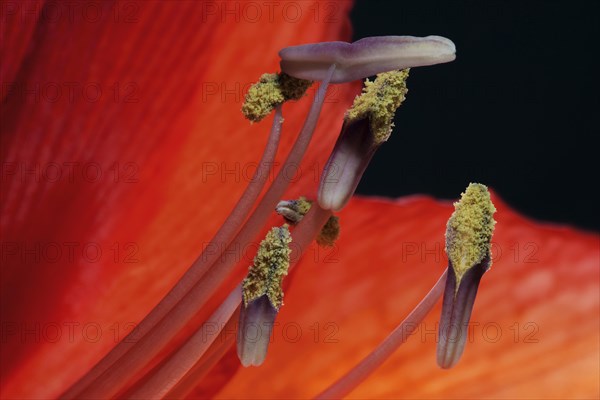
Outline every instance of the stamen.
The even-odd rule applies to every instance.
[[[366,81],[362,94],[356,98],[352,107],[348,110],[340,136],[325,167],[321,178],[318,196],[318,201],[321,207],[337,211],[345,206],[355,191],[365,170],[378,147],[389,138],[393,125],[393,120],[395,112],[405,99],[407,91],[406,82],[408,75],[408,70],[378,74],[374,82]]]
[[[244,367],[255,366],[260,366],[264,361],[266,357],[269,343],[271,339],[272,331],[278,311],[272,304],[266,295],[254,299],[248,306],[241,307],[237,338],[237,353],[241,363]]]
[[[323,209],[317,204],[313,204],[313,205],[294,231],[294,239],[290,259],[297,263],[306,249],[321,231],[326,223],[332,215],[331,211]],[[295,264],[293,264],[291,268],[293,268]]]
[[[235,310],[244,309],[244,305],[240,306],[242,299],[242,284],[239,284],[206,322],[160,367],[144,378],[142,383],[131,396],[139,398],[161,398],[170,390],[169,397],[182,398],[179,394],[188,393],[194,387],[194,378],[206,373],[209,366],[216,358],[225,353],[226,349],[233,342],[228,340],[228,336],[223,339],[225,343],[214,343],[225,325],[223,322],[228,319],[226,326],[232,326],[232,318],[236,317]],[[320,209],[317,205],[298,226],[295,231],[294,248],[292,255],[294,260],[299,260],[302,254],[331,214],[329,211]],[[259,299],[264,306],[265,300],[270,307],[266,307],[267,315],[273,308],[267,297],[263,295]],[[283,244],[275,244],[278,254],[277,259],[284,255],[285,250],[280,251]],[[270,251],[264,246],[261,259],[267,255]],[[214,327],[217,327],[217,332],[213,331]],[[291,268],[295,266],[296,262],[289,267]]]
[[[298,165],[308,146],[317,123],[324,100],[329,81],[328,78],[321,83],[303,127],[285,162],[275,180],[243,227],[225,250],[214,257],[215,261],[187,293],[182,293],[179,301],[170,309],[164,310],[164,317],[150,327],[145,336],[138,335],[139,340],[134,343],[128,343],[106,361],[102,360],[100,368],[96,368],[83,378],[84,384],[77,383],[77,391],[70,389],[68,398],[79,397],[105,398],[113,396],[121,390],[126,383],[159,353],[169,342],[192,318],[206,303],[226,277],[234,265],[233,257],[220,257],[225,252],[229,252],[251,240],[262,226],[287,187],[289,182],[284,172],[289,165]],[[329,68],[329,77],[335,72],[335,64]]]
[[[290,255],[289,245],[291,238],[288,230],[285,226],[280,228],[273,228],[262,243],[254,261],[252,277],[236,287],[205,323],[193,335],[158,368],[145,377],[130,397],[135,398],[163,398],[168,391],[169,397],[182,398],[181,394],[189,392],[194,386],[194,379],[206,373],[212,363],[220,358],[232,342],[226,336],[221,344],[215,342],[225,325],[231,327],[236,309],[240,310],[240,326],[248,326],[242,315],[246,306],[250,307],[255,303],[258,307],[246,314],[261,328],[267,328],[257,339],[266,338],[266,341],[258,341],[253,353],[246,349],[248,358],[252,359],[252,365],[259,365],[264,359],[274,319],[273,310],[277,311],[269,298],[274,298],[281,307],[283,295],[281,291],[281,280],[287,271]],[[295,259],[299,260],[306,247],[314,238],[318,229],[330,215],[328,211],[315,207],[314,212],[309,214],[302,224],[296,229],[298,239],[295,240]],[[255,297],[258,293],[254,289],[248,288],[260,276],[264,276],[266,268],[267,284],[263,285],[262,295]],[[249,292],[241,306],[242,298],[240,293]],[[274,284],[279,287],[272,290],[268,288]],[[271,268],[271,262],[278,266]],[[264,345],[264,351],[259,350]],[[245,301],[254,297],[254,300]],[[257,356],[262,355],[262,360]],[[255,313],[254,317],[249,313]]]
[[[300,197],[299,199],[293,200],[283,200],[278,203],[275,209],[278,214],[284,217],[285,220],[291,224],[295,225],[301,221],[304,216],[309,210],[312,204],[312,202],[308,200],[304,197]]]
[[[244,303],[241,308],[240,315],[240,322],[237,340],[237,349],[240,360],[244,366],[255,365],[261,365],[265,359],[275,317],[282,303],[281,280],[278,276],[283,277],[282,271],[287,263],[291,259],[296,261],[289,269],[294,267],[308,246],[321,230],[326,221],[331,217],[331,211],[321,209],[318,205],[312,208],[294,231],[293,251],[287,252],[289,242],[285,233],[280,239],[274,234],[262,244],[248,277],[244,281]],[[272,292],[268,288],[270,284],[255,283],[256,279],[266,275],[268,281],[277,283]],[[254,329],[250,338],[248,329]],[[271,266],[271,256],[275,265]],[[266,270],[270,271],[265,274]],[[272,273],[272,277],[268,276]]]
[[[242,289],[244,306],[247,308],[251,302],[262,296],[266,296],[274,309],[278,311],[282,304],[283,294],[281,287],[282,280],[287,273],[289,265],[289,256],[291,251],[289,245],[292,239],[287,224],[280,227],[272,228],[260,245],[253,264],[250,268],[248,275],[243,282]]]
[[[351,123],[367,118],[369,119],[371,133],[373,136],[375,144],[380,144],[388,140],[394,126],[393,121],[396,111],[404,101],[408,90],[406,86],[406,82],[410,70],[406,70],[389,72],[377,75],[376,80],[372,82],[367,79],[362,94],[356,97],[352,106],[347,112],[346,117],[346,122]]]
[[[347,115],[342,134],[335,147],[344,155],[344,145],[368,144],[361,160],[346,157],[344,165],[355,171],[348,175],[352,183],[344,185],[349,191],[332,200],[331,191],[320,190],[318,205],[303,198],[293,205],[280,203],[278,210],[293,223],[300,223],[294,232],[294,251],[289,248],[291,237],[287,225],[272,229],[262,243],[247,277],[187,341],[132,386],[132,380],[180,333],[214,293],[235,265],[233,258],[222,258],[222,254],[252,239],[265,222],[269,214],[289,184],[283,173],[288,165],[296,165],[301,161],[315,129],[329,83],[355,80],[381,72],[421,65],[429,65],[454,59],[454,43],[444,38],[431,36],[426,38],[400,37],[367,38],[352,44],[335,42],[293,47],[281,51],[282,74],[265,74],[248,92],[242,111],[253,122],[260,121],[276,108],[271,136],[255,177],[225,223],[215,236],[212,243],[228,245],[225,250],[201,255],[171,291],[148,315],[133,333],[118,345],[93,368],[64,394],[64,398],[107,398],[122,394],[126,388],[132,398],[161,398],[170,394],[187,392],[191,386],[190,380],[205,373],[213,360],[224,353],[226,346],[214,343],[225,323],[231,324],[233,315],[243,300],[240,312],[240,333],[238,337],[238,354],[243,366],[260,365],[264,360],[274,320],[283,302],[282,279],[287,273],[291,258],[297,260],[316,235],[318,244],[331,246],[339,234],[339,221],[329,210],[341,208],[352,194],[375,149],[390,136],[394,111],[404,99],[407,71],[383,74],[373,83],[367,81],[364,95],[357,98]],[[298,99],[304,95],[312,80],[323,80],[301,132],[277,177],[250,217],[246,218],[262,189],[268,175],[264,169],[269,168],[276,152],[282,120],[281,105],[284,101]],[[421,320],[434,304],[438,284],[400,326]],[[252,324],[267,328],[268,334],[262,333],[251,343],[244,330]],[[455,281],[457,287],[466,280],[472,270],[468,269]],[[207,332],[218,325],[218,332]],[[330,177],[328,168],[322,176]]]
[[[213,252],[207,250],[216,248],[221,249],[231,242],[253,206],[265,185],[279,145],[283,120],[281,113],[281,107],[277,106],[268,141],[255,174],[231,213],[212,239],[211,243],[165,297],[150,312],[125,339],[120,342],[89,371],[67,390],[61,397],[65,399],[74,399],[83,390],[90,385],[133,347],[138,342],[180,301],[208,270],[222,254],[217,251]]]
[[[496,210],[492,203],[486,186],[471,183],[463,194],[459,202],[455,203],[455,210],[448,222],[446,233],[446,250],[449,260],[449,271],[444,296],[439,332],[439,340],[437,350],[437,361],[439,366],[443,368],[450,368],[458,362],[464,350],[467,336],[467,329],[479,284],[483,274],[491,267],[491,253],[490,246],[495,223],[493,216]]]
[[[187,372],[191,370],[198,360],[209,348],[219,335],[223,326],[225,325],[236,310],[240,303],[240,285],[230,293],[227,298],[198,330],[157,369],[151,373],[151,376],[144,378],[142,384],[128,397],[135,399],[161,399],[184,377]]]
[[[252,122],[259,122],[269,114],[277,106],[289,100],[298,100],[304,95],[313,82],[308,80],[298,79],[283,73],[281,74],[263,74],[258,82],[252,85],[247,92],[242,109],[244,116]]]
[[[330,65],[335,64],[337,67],[334,75],[331,79],[331,83],[343,83],[366,78],[383,72],[449,62],[455,59],[455,44],[448,39],[438,36],[417,37],[407,36],[384,36],[382,37],[370,37],[359,40],[353,43],[339,42],[326,42],[288,47],[279,52],[281,59],[281,70],[294,77],[316,81],[323,80]]]
[[[298,198],[300,199],[283,201],[279,202],[276,208],[276,212],[284,217],[285,220],[291,224],[294,225],[301,221],[305,214],[311,209],[312,202],[303,197]],[[319,233],[316,239],[317,244],[323,247],[332,247],[340,234],[340,228],[339,217],[332,215],[327,221]]]
[[[340,234],[340,230],[339,217],[335,216],[331,216],[321,230],[318,235],[316,239],[317,244],[323,247],[333,247],[338,238]]]
[[[218,337],[211,344],[204,354],[200,355],[196,363],[168,393],[165,397],[167,399],[184,399],[197,388],[199,384],[227,353],[235,341],[235,335],[231,334],[235,329],[239,319],[239,312],[240,306],[230,318]]]
[[[354,389],[382,364],[414,333],[421,323],[437,302],[442,294],[444,282],[448,271],[445,271],[438,280],[433,287],[415,308],[390,334],[379,346],[350,371],[325,390],[315,397],[317,399],[335,399],[344,397]]]
[[[471,183],[461,197],[460,201],[454,204],[455,210],[448,222],[446,233],[446,251],[456,276],[456,282],[459,287],[463,275],[470,269],[482,262],[484,258],[490,258],[491,246],[491,239],[496,221],[492,218],[496,210],[492,202],[486,186],[481,184]],[[491,258],[485,266],[486,270],[491,267]]]
[[[176,385],[165,397],[167,399],[184,399],[197,388],[198,384],[202,381],[228,352],[235,342],[235,335],[231,334],[235,329],[238,323],[239,317],[239,311],[240,307],[238,306],[237,312],[233,314],[221,332],[219,337],[212,343],[205,353],[199,357],[197,362],[192,369],[186,373]]]

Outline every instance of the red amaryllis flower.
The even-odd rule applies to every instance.
[[[98,361],[150,311],[205,248],[251,178],[267,138],[263,124],[248,125],[239,112],[243,92],[261,73],[278,69],[277,51],[285,46],[327,40],[349,40],[348,2],[307,5],[303,3],[259,5],[252,3],[139,2],[63,3],[3,2],[2,71],[2,355],[2,398],[45,398],[59,396]],[[531,222],[511,211],[495,196],[498,226],[494,238],[494,266],[483,280],[472,320],[472,337],[461,363],[451,371],[439,370],[435,363],[436,316],[426,319],[405,346],[352,393],[354,397],[581,397],[598,395],[598,236]],[[373,349],[429,289],[446,265],[442,238],[452,205],[421,197],[394,201],[355,198],[340,214],[343,232],[335,248],[311,247],[292,274],[266,361],[260,368],[241,368],[235,354],[225,348],[210,373],[201,380],[192,396],[296,398],[314,396],[344,374]],[[329,92],[315,138],[303,163],[288,172],[292,184],[286,196],[314,195],[321,169],[340,129],[342,115],[358,88],[337,85]],[[250,243],[234,252],[239,262],[232,277],[199,313],[197,322],[205,321],[245,271],[257,246]],[[307,98],[292,106],[283,105],[285,122],[277,162],[280,166],[310,105]],[[133,384],[158,363],[159,355],[133,378]],[[181,344],[177,339],[165,354]]]

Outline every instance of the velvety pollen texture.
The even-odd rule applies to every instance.
[[[351,39],[348,1],[335,2],[333,19],[315,19],[308,9],[292,24],[277,8],[272,20],[263,9],[263,24],[220,12],[221,3],[147,1],[98,1],[101,17],[97,21],[63,10],[63,18],[44,18],[44,1],[18,2],[34,13],[3,14],[0,74],[2,81],[14,83],[14,91],[2,91],[0,150],[3,165],[0,230],[3,243],[12,247],[3,253],[0,290],[3,336],[0,364],[2,399],[56,397],[101,358],[141,320],[195,260],[231,210],[253,173],[267,139],[272,116],[252,126],[240,113],[245,90],[263,74],[279,71],[278,50],[289,45]],[[416,334],[388,361],[351,394],[350,398],[590,398],[599,397],[599,235],[530,220],[514,212],[493,194],[497,224],[492,247],[493,267],[482,279],[471,320],[478,324],[459,364],[450,371],[439,370],[434,357],[439,304]],[[313,244],[284,282],[285,305],[281,308],[265,362],[260,368],[241,368],[233,347],[196,389],[191,398],[305,398],[319,393],[367,355],[425,295],[445,268],[444,230],[453,209],[451,202],[417,196],[396,200],[353,198],[340,214],[341,236],[333,248],[322,249]],[[329,94],[306,160],[288,175],[292,184],[284,198],[315,197],[320,173],[340,131],[344,114],[362,85],[338,85]],[[282,141],[276,162],[281,165],[308,111],[315,86],[303,100],[284,104]],[[240,282],[264,233],[249,247],[241,250],[232,285]],[[214,299],[198,316],[201,321],[216,307]],[[40,98],[28,93],[40,85]],[[278,215],[271,220],[280,225],[283,221]]]

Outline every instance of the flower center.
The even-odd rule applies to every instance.
[[[198,378],[216,355],[223,354],[227,345],[215,341],[223,326],[232,324],[240,310],[240,328],[246,328],[251,323],[266,323],[271,329],[278,310],[283,304],[282,280],[291,267],[290,260],[297,262],[305,249],[315,238],[321,245],[332,245],[339,234],[339,221],[330,211],[343,208],[353,193],[375,149],[390,136],[394,113],[405,97],[407,71],[398,70],[453,61],[455,49],[453,43],[445,38],[430,36],[425,38],[403,37],[367,38],[352,44],[335,42],[298,46],[281,50],[281,74],[263,74],[249,90],[241,112],[252,122],[258,122],[275,111],[269,141],[255,175],[237,205],[213,239],[212,244],[226,244],[213,254],[202,254],[165,298],[142,320],[138,327],[64,394],[64,398],[104,398],[124,395],[143,398],[185,395],[187,388],[193,387],[189,380]],[[319,117],[329,83],[342,83],[365,78],[380,73],[374,82],[366,81],[364,94],[357,99],[347,115],[343,130],[321,178],[318,201],[299,200],[282,204],[281,199],[290,182],[283,172],[287,167],[299,165],[309,145]],[[262,198],[258,199],[277,151],[283,118],[281,105],[286,101],[299,99],[316,79],[321,82],[303,126],[279,173]],[[221,256],[252,241],[264,226],[275,207],[294,227],[273,227],[261,244],[247,278],[223,299],[217,290],[237,265],[232,258]],[[269,335],[263,336],[257,345],[249,345],[241,330],[238,340],[238,352],[243,365],[260,365],[266,355]],[[178,337],[193,321],[195,315],[205,307],[211,298],[222,300],[216,310],[182,344]],[[441,293],[439,283],[407,319],[415,321],[424,316]],[[343,172],[341,177],[332,176],[331,172],[337,165]],[[171,353],[164,352],[173,343],[177,344]],[[359,379],[351,378],[349,382],[355,385]],[[210,330],[215,326],[221,327],[215,332]],[[290,250],[291,241],[296,245]]]

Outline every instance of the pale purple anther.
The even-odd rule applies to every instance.
[[[364,172],[380,144],[375,142],[371,133],[368,118],[362,120],[344,123],[342,130],[321,177],[318,195],[318,203],[322,208],[337,211],[341,210],[347,203],[354,193]]]
[[[456,49],[454,43],[449,39],[438,36],[417,37],[409,36],[382,36],[365,38],[352,43],[335,41],[287,47],[278,52],[281,58],[280,66],[282,71],[296,78],[318,81],[324,80],[331,65],[335,63],[336,69],[330,83],[342,83],[362,79],[384,72],[415,67],[432,65],[454,61]]]
[[[480,281],[484,273],[488,270],[490,263],[490,258],[486,257],[483,261],[467,271],[460,281],[457,289],[456,275],[450,261],[444,294],[439,329],[439,341],[437,347],[437,363],[441,368],[448,369],[454,366],[460,359],[464,351],[468,333],[469,323]]]
[[[241,363],[244,367],[261,365],[265,360],[269,343],[271,339],[272,330],[278,311],[271,303],[266,294],[249,302],[247,306],[241,305],[237,339],[237,352]]]

